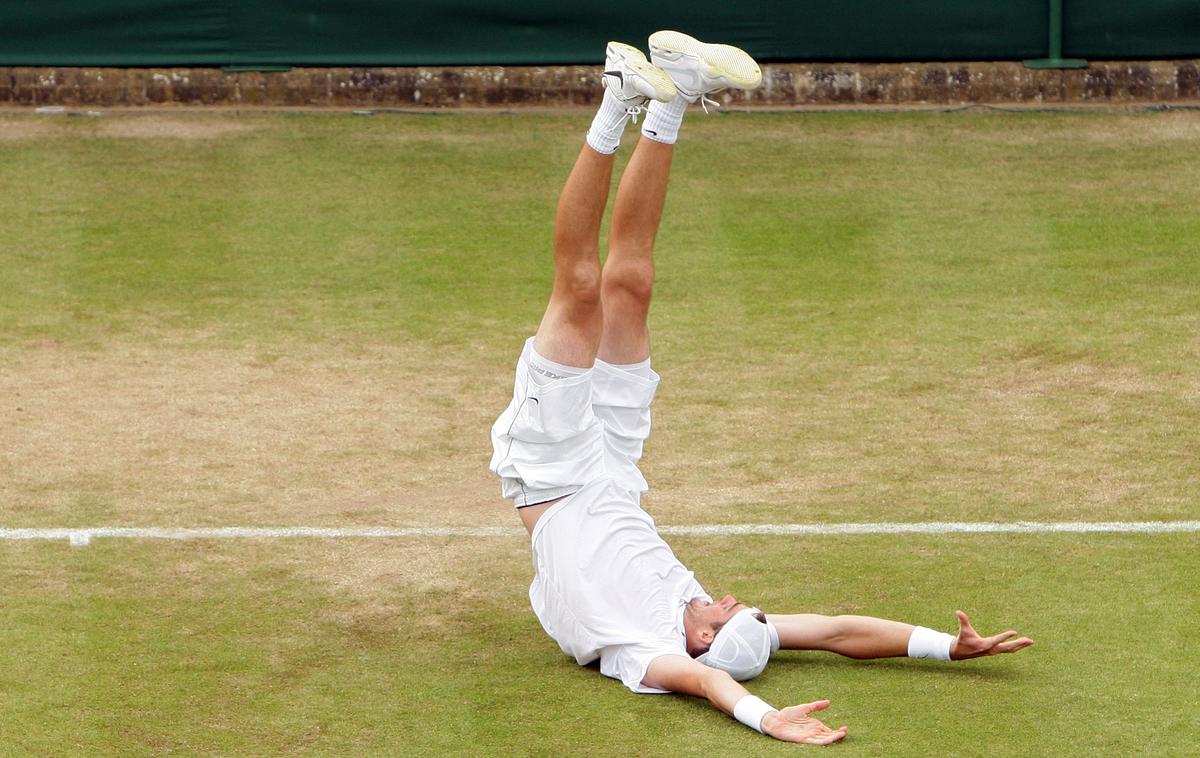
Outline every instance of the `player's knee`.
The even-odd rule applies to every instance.
[[[559,288],[562,294],[575,304],[582,307],[598,307],[601,301],[601,272],[598,264],[587,263],[574,266],[560,275]]]
[[[647,303],[651,300],[654,278],[654,267],[652,262],[648,260],[614,262],[610,260],[603,271],[603,286],[606,294],[620,294]]]

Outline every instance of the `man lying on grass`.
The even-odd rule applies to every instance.
[[[856,658],[903,656],[955,660],[1013,652],[1033,643],[1012,631],[981,638],[960,610],[957,637],[889,620],[855,616],[765,615],[728,595],[715,603],[659,536],[653,521],[639,506],[647,485],[637,466],[650,430],[650,407],[660,377],[651,369],[647,317],[653,277],[652,249],[664,203],[674,145],[686,106],[724,87],[755,88],[762,80],[757,64],[737,47],[704,44],[678,32],[658,32],[650,37],[652,63],[636,48],[612,42],[607,48],[603,101],[558,202],[554,241],[555,275],[551,298],[535,336],[527,341],[517,364],[513,400],[492,428],[494,453],[490,464],[530,533],[536,573],[529,592],[533,608],[545,631],[582,665],[599,660],[602,674],[619,679],[634,692],[679,692],[702,697],[746,725],[782,740],[823,745],[843,739],[847,728],[831,729],[810,714],[829,705],[823,700],[776,710],[737,683],[760,674],[774,649],[825,650]],[[607,202],[615,152],[626,121],[645,110],[642,136],[622,176],[613,211],[607,260],[601,270],[598,255],[600,222]]]

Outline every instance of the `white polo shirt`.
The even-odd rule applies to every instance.
[[[532,607],[545,631],[582,666],[600,659],[602,674],[619,680],[636,693],[664,692],[641,685],[650,661],[662,655],[688,656],[683,629],[683,608],[693,598],[712,600],[658,534],[653,519],[636,503],[635,496],[605,478],[590,483],[543,513],[531,535],[535,576],[529,590]]]

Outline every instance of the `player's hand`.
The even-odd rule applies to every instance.
[[[841,740],[846,736],[847,727],[843,726],[835,730],[828,727],[819,720],[811,717],[811,713],[825,709],[830,703],[829,699],[788,707],[776,712],[770,712],[763,718],[762,726],[765,733],[779,740],[806,744],[825,745]]]
[[[956,613],[961,627],[956,640],[952,645],[950,654],[953,661],[1014,652],[1034,644],[1033,640],[1026,637],[1017,637],[1017,631],[1011,630],[988,637],[981,637],[971,625],[966,614],[959,609]]]

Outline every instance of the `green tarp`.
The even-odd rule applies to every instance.
[[[762,60],[871,61],[918,60],[1014,60],[1043,56],[1047,50],[1048,0],[744,0],[704,0],[666,4],[614,0],[604,3],[570,3],[529,0],[519,3],[470,0],[190,0],[12,0],[0,3],[0,65],[109,66],[224,65],[429,65],[594,63],[608,38],[641,43],[651,30],[673,28],[742,46]],[[1085,59],[1200,57],[1200,0],[1065,0],[1064,52]]]
[[[1064,56],[1103,59],[1140,58],[1163,59],[1200,57],[1200,0],[1064,0]]]

